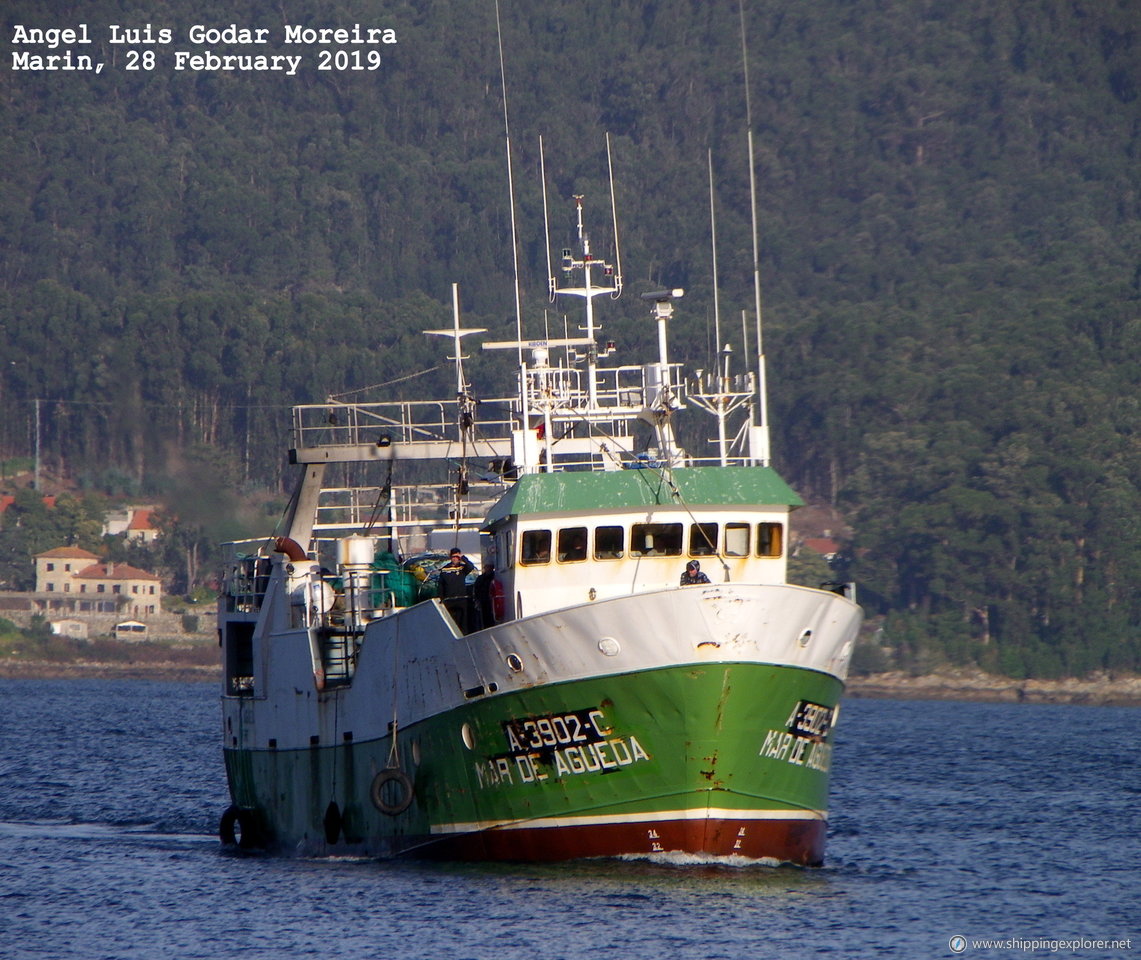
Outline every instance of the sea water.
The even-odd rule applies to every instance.
[[[548,960],[765,958],[995,955],[1117,957],[1141,953],[1141,711],[1129,708],[872,700],[846,700],[836,732],[827,864],[819,869],[673,861],[592,861],[550,865],[436,864],[350,860],[292,860],[223,852],[216,838],[216,822],[227,801],[219,744],[219,710],[215,686],[141,681],[0,679],[0,958],[250,958]]]

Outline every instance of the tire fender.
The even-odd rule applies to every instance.
[[[263,848],[266,844],[266,833],[255,810],[231,805],[223,813],[219,822],[219,837],[223,845],[245,850]]]
[[[414,799],[413,781],[398,767],[386,767],[375,776],[370,787],[370,798],[374,806],[381,812],[389,816],[396,816],[408,809]]]

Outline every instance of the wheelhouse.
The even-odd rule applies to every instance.
[[[504,597],[502,616],[508,620],[580,603],[677,586],[688,562],[696,559],[711,582],[784,583],[787,561],[785,546],[789,511],[801,502],[773,471],[760,467],[719,469],[675,469],[668,480],[656,471],[639,470],[605,473],[536,474],[523,477],[487,518],[487,562],[493,566]]]

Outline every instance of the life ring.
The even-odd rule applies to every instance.
[[[497,579],[492,579],[490,585],[490,593],[493,616],[496,623],[504,622],[506,615],[506,610],[505,595],[502,584]]]
[[[408,809],[413,800],[413,785],[411,779],[398,767],[386,767],[374,777],[370,790],[370,798],[374,806],[381,812],[390,816],[396,816]],[[391,795],[394,788],[385,789],[392,783],[396,784],[396,800],[389,800],[385,794]]]
[[[219,824],[219,838],[224,845],[241,849],[258,849],[266,846],[266,833],[258,815],[254,810],[231,805],[222,814]]]

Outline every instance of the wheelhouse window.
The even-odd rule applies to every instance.
[[[725,530],[725,555],[731,557],[745,557],[749,556],[750,526],[745,523],[727,523]]]
[[[761,557],[776,558],[782,556],[783,546],[783,527],[781,523],[763,522],[758,524],[757,555]]]
[[[521,541],[521,553],[520,562],[525,565],[545,564],[550,562],[552,534],[550,530],[530,530],[522,532]]]
[[[641,523],[633,525],[631,533],[630,554],[635,557],[678,556],[682,553],[683,533],[683,525],[679,523],[670,524],[660,523]]]
[[[572,562],[585,560],[587,556],[587,529],[582,527],[560,529],[558,533],[557,552],[558,559],[562,562]]]
[[[621,526],[599,526],[595,531],[594,557],[599,560],[620,559],[624,551],[625,529]]]
[[[717,552],[718,532],[718,523],[695,523],[690,526],[689,545],[689,555],[694,556],[711,556]]]

